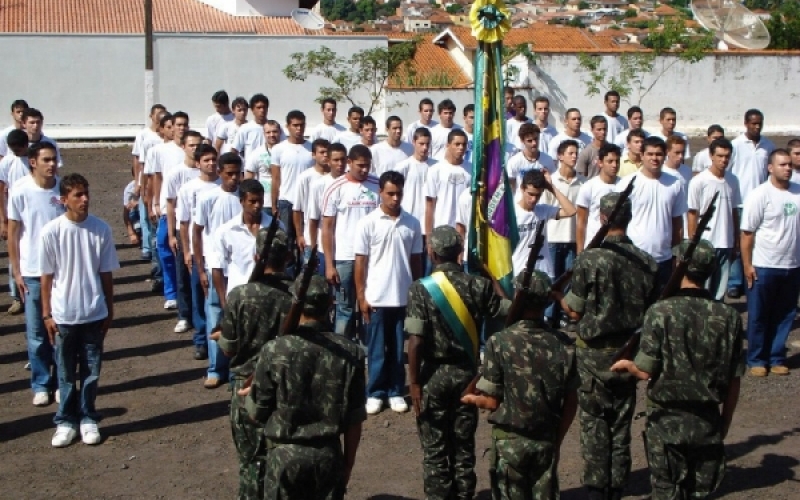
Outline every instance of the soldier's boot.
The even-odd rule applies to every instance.
[[[606,500],[606,492],[605,488],[599,488],[587,486],[588,500]]]
[[[609,499],[612,500],[621,500],[623,497],[623,489],[619,488],[611,488],[610,491]]]

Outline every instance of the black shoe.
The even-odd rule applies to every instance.
[[[600,488],[592,487],[587,486],[587,491],[588,495],[587,496],[588,500],[606,500],[606,492],[604,488]]]
[[[740,290],[737,288],[732,288],[727,291],[727,296],[732,299],[736,299],[740,298],[742,294]]]
[[[613,488],[610,490],[610,494],[609,496],[610,500],[621,500],[623,497],[623,489],[619,488]]]
[[[200,361],[208,359],[208,353],[207,348],[203,347],[196,347],[195,350],[194,355],[194,359]]]
[[[156,293],[162,293],[163,291],[163,282],[160,280],[153,280],[151,283],[151,292]]]

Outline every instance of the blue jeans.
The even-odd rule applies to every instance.
[[[8,268],[9,294],[12,299],[18,299],[19,296],[15,280],[14,280],[12,267],[9,262]]]
[[[102,360],[104,336],[101,330],[103,320],[89,323],[69,325],[58,324],[59,333],[56,337],[56,354],[58,362],[58,378],[60,402],[54,421],[56,425],[69,424],[74,426],[78,424],[97,423],[100,417],[95,408],[95,403]],[[76,386],[76,370],[80,381],[80,390]]]
[[[737,290],[741,292],[744,288],[743,267],[740,255],[737,255],[730,263],[729,279],[727,284],[728,290]],[[738,214],[738,218],[741,224],[742,211],[742,207],[736,209]]]
[[[324,254],[320,251],[321,245],[318,249],[318,258],[319,264],[317,270],[317,274],[325,278],[325,258]],[[311,251],[311,247],[307,246],[304,251],[303,257],[303,261],[308,262],[310,257]]]
[[[403,359],[404,351],[404,337],[403,324],[405,317],[405,307],[380,307],[371,312],[369,322],[366,326],[367,334],[367,344],[368,378],[366,387],[367,397],[382,399],[389,397],[403,397],[405,387],[405,371]]]
[[[715,249],[715,267],[705,285],[712,297],[719,301],[722,301],[727,290],[729,280],[730,268],[730,257],[733,249]]]
[[[223,381],[227,381],[229,377],[229,361],[219,347],[217,342],[211,339],[207,339],[209,365],[207,372],[207,378],[216,378]],[[208,296],[205,303],[206,332],[209,336],[212,331],[221,321],[222,310],[219,297],[212,283],[210,284]],[[211,271],[207,272],[211,277]]]
[[[747,329],[748,348],[747,359],[748,366],[753,367],[778,366],[784,365],[786,360],[786,342],[796,313],[798,296],[800,292],[800,268],[786,269],[755,267],[757,279],[750,288],[745,287],[748,314]]]
[[[334,332],[339,335],[343,335],[350,339],[356,339],[355,322],[356,318],[354,313],[356,302],[356,294],[354,282],[354,261],[335,261],[335,266],[340,278],[340,283],[336,288],[336,304]]]
[[[53,368],[55,363],[53,347],[50,342],[42,318],[41,289],[40,277],[22,277],[28,290],[24,300],[24,309],[26,325],[26,339],[28,354],[28,359],[31,365],[31,386],[34,393],[43,392],[48,392],[55,389],[56,381],[53,375]]]
[[[196,347],[207,347],[207,343],[205,295],[195,263],[192,260],[191,281],[191,311],[192,323],[195,328],[193,336],[193,342]],[[213,288],[212,284],[209,288]]]
[[[672,274],[673,268],[673,259],[671,258],[665,261],[657,263],[656,285],[659,295],[668,282]]]
[[[574,260],[576,256],[576,243],[549,243],[549,249],[555,278],[557,278],[565,272],[573,267]],[[546,309],[545,316],[550,318],[553,326],[558,329],[563,313],[560,304],[554,302]]]
[[[142,253],[152,254],[152,250],[150,237],[151,229],[151,224],[145,208],[144,197],[140,197],[138,205],[138,208],[140,216],[141,238],[142,243],[141,248]]]
[[[194,314],[192,310],[193,301],[192,284],[192,274],[185,264],[183,257],[183,250],[180,235],[176,232],[177,244],[177,253],[175,257],[177,296],[177,302],[178,320],[194,320]]]
[[[161,268],[163,273],[163,278],[164,296],[166,300],[177,300],[177,281],[176,258],[169,246],[168,229],[165,215],[159,219],[156,235],[156,246]]]

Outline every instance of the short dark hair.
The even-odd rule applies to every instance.
[[[227,152],[219,156],[217,162],[217,167],[219,171],[223,170],[227,166],[231,165],[236,166],[240,171],[243,163],[241,156],[235,153],[231,152]]]
[[[526,187],[531,186],[537,189],[545,189],[547,186],[547,182],[544,175],[542,171],[538,169],[532,169],[525,173],[522,178],[521,185],[521,189],[525,189]]]
[[[674,134],[667,138],[666,143],[667,150],[671,150],[674,145],[687,146],[688,143],[686,139],[676,134]]]
[[[469,112],[474,112],[475,110],[475,105],[471,103],[472,104],[467,104],[463,109],[463,116],[465,116],[466,117]]]
[[[421,99],[418,106],[418,110],[421,111],[423,106],[426,105],[434,106],[434,105],[433,101],[429,98],[424,98],[422,99]]]
[[[223,105],[228,106],[230,101],[229,102],[229,97],[228,93],[224,90],[219,90],[212,95],[211,99],[214,103]]]
[[[564,119],[566,119],[571,113],[576,112],[579,114],[581,114],[580,110],[577,108],[573,107],[568,109],[567,109],[564,114]]]
[[[424,137],[431,138],[431,134],[429,129],[426,127],[418,127],[414,132],[413,136],[413,140],[415,141],[420,137]]]
[[[620,148],[614,144],[609,143],[605,143],[599,148],[598,153],[598,157],[601,161],[610,154],[615,154],[620,158],[622,153]]]
[[[181,141],[181,144],[185,145],[186,143],[186,139],[190,137],[198,138],[202,141],[204,139],[202,134],[196,131],[192,130],[188,130],[184,135]]]
[[[642,139],[644,141],[647,137],[645,133],[642,129],[637,129],[635,130],[630,130],[626,138],[626,143],[630,142],[631,138],[634,137],[638,137]]]
[[[25,100],[21,99],[17,99],[12,102],[10,107],[10,111],[14,112],[13,111],[18,108],[26,109],[30,107],[29,106],[28,104]]]
[[[386,183],[390,183],[400,187],[404,186],[405,179],[403,175],[396,171],[390,170],[385,172],[380,176],[379,181],[379,187],[382,191]]]
[[[306,117],[304,113],[302,111],[298,110],[293,110],[288,113],[286,117],[286,121],[287,125],[293,120],[300,120],[304,122],[306,121]]]
[[[791,149],[800,147],[800,138],[794,138],[790,140],[789,140],[787,144],[787,149]]]
[[[522,95],[515,95],[513,98],[513,102],[521,102],[527,106],[527,102],[526,98]]]
[[[455,138],[458,137],[462,137],[466,139],[467,139],[467,134],[461,129],[453,129],[448,133],[447,140],[447,144],[448,144],[452,143]]]
[[[342,153],[346,156],[347,154],[347,150],[346,146],[340,143],[333,143],[332,145],[331,143],[328,151],[329,157],[333,152],[337,152]]]
[[[256,104],[260,103],[264,103],[265,107],[269,108],[269,100],[267,96],[261,93],[257,93],[251,97],[249,104],[251,109],[255,107]]]
[[[59,192],[60,196],[66,196],[74,189],[79,186],[89,189],[89,184],[87,179],[82,175],[78,173],[69,173],[60,178]]]
[[[437,108],[437,112],[440,113],[443,111],[448,110],[453,111],[455,114],[456,108],[456,107],[452,100],[448,99],[444,99],[439,103]]]
[[[748,109],[745,113],[744,118],[745,122],[749,121],[751,117],[757,117],[762,119],[763,121],[764,116],[762,112],[758,109],[752,108],[753,109]]]
[[[252,194],[263,197],[265,192],[264,187],[258,180],[254,179],[244,179],[239,185],[239,197],[240,201],[244,201],[246,199],[247,195]]]
[[[249,105],[247,101],[244,97],[240,96],[239,96],[235,98],[231,104],[231,108],[244,107],[245,109],[249,109]]]
[[[627,116],[630,120],[635,113],[644,114],[642,108],[638,106],[631,106],[627,111]]]
[[[164,105],[160,104],[154,104],[150,109],[150,115],[152,115],[157,111],[165,111],[166,113],[166,108]]]
[[[39,109],[28,107],[23,110],[21,117],[21,121],[24,122],[29,118],[35,118],[43,120],[43,115]]]
[[[580,152],[580,145],[577,140],[569,139],[560,143],[557,149],[557,155],[560,156],[566,152],[567,148],[571,147],[575,147]]]
[[[348,160],[366,159],[371,161],[372,157],[372,153],[368,147],[362,144],[355,144],[350,150],[348,154]]]
[[[608,121],[604,116],[600,115],[596,115],[591,118],[590,123],[590,127],[592,128],[598,123],[604,123],[608,126]]]
[[[791,158],[791,154],[790,153],[787,149],[783,148],[777,148],[769,155],[768,159],[768,162],[771,166],[773,163],[774,157],[778,155],[783,155],[787,156]]]
[[[168,112],[163,115],[159,121],[159,127],[164,127],[167,122],[174,122],[174,116]]]
[[[27,149],[29,141],[27,134],[23,130],[19,129],[15,129],[10,131],[6,139],[7,144],[10,149],[25,148]]]
[[[540,136],[541,130],[539,126],[533,123],[523,123],[519,129],[518,135],[520,139],[524,139],[525,137],[533,135]]]
[[[369,116],[362,116],[359,121],[359,130],[363,128],[366,125],[373,125],[377,130],[377,124],[373,117]]]
[[[176,111],[178,112],[173,113],[173,121],[177,121],[177,119],[182,118],[186,119],[187,123],[188,124],[190,120],[189,116],[186,112],[180,111]]]
[[[535,109],[536,104],[540,102],[543,102],[548,104],[549,106],[550,102],[549,99],[547,97],[543,96],[537,96],[533,101],[534,107]]]
[[[714,125],[709,126],[707,130],[707,136],[710,136],[715,133],[719,133],[723,135],[725,134],[723,127],[717,124],[712,124]]]
[[[677,116],[677,112],[672,108],[670,107],[666,107],[661,110],[659,114],[659,118],[660,120],[665,118],[667,114],[672,114]]]
[[[395,115],[391,115],[393,116],[388,117],[385,123],[386,128],[388,129],[394,121],[395,122],[400,122],[400,123],[402,127],[402,119]]]
[[[321,109],[325,109],[324,108],[326,104],[331,104],[335,107],[338,107],[337,101],[335,99],[331,98],[325,98],[320,102]]]
[[[207,155],[212,154],[216,160],[218,155],[217,151],[214,147],[210,145],[205,143],[201,143],[194,152],[194,161],[199,162],[202,157]]]
[[[663,154],[666,154],[667,147],[665,141],[659,137],[653,136],[649,136],[651,137],[646,138],[643,143],[642,149],[643,153],[648,147],[652,148],[656,148],[660,149]]]
[[[512,95],[514,94],[514,90],[512,87],[508,86],[504,87],[504,95]]]
[[[362,117],[365,115],[364,109],[358,106],[354,106],[350,108],[349,108],[347,116],[349,117],[353,114],[355,113]]]
[[[315,140],[314,140],[311,145],[311,150],[312,154],[316,154],[318,148],[323,147],[327,149],[330,148],[330,142],[325,139],[319,138]]]
[[[51,150],[56,153],[59,152],[57,148],[52,142],[41,140],[29,146],[27,156],[30,158],[37,159],[43,150]]]
[[[717,149],[723,149],[727,150],[731,152],[733,151],[733,146],[730,140],[724,138],[719,138],[712,141],[709,147],[710,154],[714,155]]]
[[[604,96],[604,102],[608,100],[610,96],[611,97],[614,97],[621,98],[621,96],[619,92],[615,90],[611,90],[607,92],[606,92]]]

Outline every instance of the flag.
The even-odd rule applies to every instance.
[[[505,166],[505,113],[503,97],[502,60],[502,38],[510,28],[510,16],[502,0],[477,0],[473,4],[470,14],[473,34],[479,42],[474,62],[475,114],[472,160],[472,217],[468,235],[468,271],[477,274],[484,268],[497,279],[511,297],[513,293],[513,276],[512,253],[519,240],[514,208],[514,202]]]

